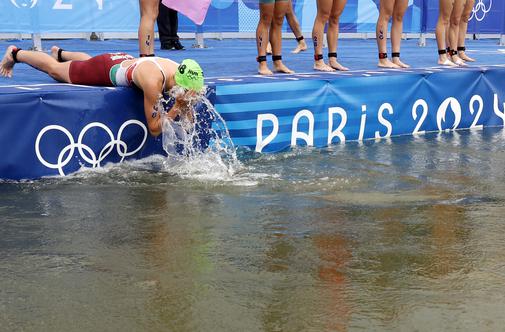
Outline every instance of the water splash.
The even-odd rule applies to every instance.
[[[243,167],[237,157],[236,149],[230,137],[228,129],[224,120],[215,109],[204,93],[190,94],[186,93],[183,107],[191,111],[187,113],[182,113],[175,121],[169,118],[166,112],[162,112],[163,116],[162,131],[162,140],[163,148],[168,155],[164,163],[165,169],[180,176],[206,180],[229,180]],[[168,97],[172,100],[179,98],[186,92],[180,87],[176,86],[169,91]],[[165,110],[170,100],[162,97],[159,102]]]

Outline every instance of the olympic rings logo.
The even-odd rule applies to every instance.
[[[94,122],[89,124],[83,128],[78,137],[76,143],[71,133],[64,127],[57,125],[50,125],[43,128],[39,133],[36,139],[35,146],[35,152],[40,162],[47,167],[53,169],[57,169],[60,175],[65,176],[63,169],[70,161],[74,154],[76,147],[81,158],[91,165],[92,168],[100,167],[102,162],[113,150],[115,146],[117,153],[121,158],[121,162],[127,157],[135,154],[142,148],[147,139],[148,131],[144,124],[137,120],[128,120],[122,124],[115,138],[111,130],[105,124],[98,122]],[[58,156],[57,163],[50,163],[42,157],[40,150],[40,142],[45,133],[52,130],[56,130],[65,134],[69,140],[69,144],[61,150]],[[108,134],[110,141],[105,145],[97,156],[93,150],[87,145],[83,144],[83,139],[89,129],[94,127],[101,128]],[[137,125],[143,130],[144,134],[142,142],[135,150],[128,152],[128,146],[121,138],[124,129],[131,125]]]
[[[480,22],[483,21],[487,13],[491,10],[492,4],[492,0],[489,0],[489,7],[486,7],[484,0],[478,0],[473,9],[472,8],[472,13],[469,19],[470,20],[475,17],[476,20]]]

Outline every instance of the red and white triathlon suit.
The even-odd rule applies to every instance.
[[[123,61],[135,59],[134,57],[125,53],[107,53],[96,56],[84,61],[71,61],[69,71],[70,80],[72,84],[90,85],[97,86],[114,86],[116,85],[111,71],[113,67],[117,68]]]

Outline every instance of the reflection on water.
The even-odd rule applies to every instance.
[[[160,167],[164,162],[155,159],[80,173],[68,178],[53,178],[31,183],[0,183],[0,331],[118,331],[462,331],[501,330],[504,325],[505,245],[503,216],[505,212],[504,135],[500,128],[481,131],[409,137],[332,146],[328,149],[301,149],[274,155],[258,155],[240,150],[241,167],[236,174],[208,179],[193,177]]]

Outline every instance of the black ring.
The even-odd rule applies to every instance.
[[[59,62],[65,62],[64,58],[63,60],[61,53],[62,55],[63,49],[61,48],[59,48],[57,54],[58,63]]]
[[[23,49],[19,48],[16,47],[15,49],[14,47],[11,53],[12,56],[15,63],[19,63],[19,61],[17,59],[17,53],[21,50]]]
[[[256,59],[257,62],[263,62],[267,61],[267,57],[265,56],[258,56]]]

